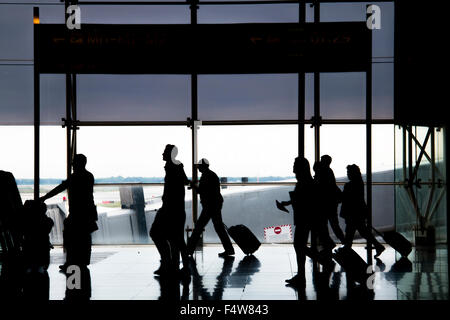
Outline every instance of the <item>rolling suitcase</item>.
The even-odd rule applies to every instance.
[[[251,231],[244,225],[240,224],[240,225],[233,226],[229,228],[225,225],[226,230],[230,236],[236,243],[245,254],[248,255],[253,254],[260,247],[261,243]]]
[[[338,263],[352,279],[361,284],[365,285],[368,277],[373,273],[369,268],[370,267],[353,249],[349,248],[340,248],[333,253],[333,257]]]
[[[412,250],[412,244],[403,236],[399,233],[395,231],[390,231],[382,233],[378,231],[374,228],[372,228],[373,230],[385,240],[387,244],[391,246],[391,247],[402,255],[402,257],[407,257]]]

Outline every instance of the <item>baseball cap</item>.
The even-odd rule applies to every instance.
[[[203,158],[198,162],[198,165],[204,165],[209,166],[209,161],[207,159]]]

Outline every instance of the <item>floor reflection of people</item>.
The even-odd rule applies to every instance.
[[[251,283],[252,279],[251,277],[255,274],[259,272],[261,264],[257,257],[253,255],[249,255],[244,257],[238,264],[234,272],[230,275],[228,283],[230,287],[241,287],[243,288]]]
[[[375,295],[374,291],[373,289],[369,289],[367,286],[363,285],[358,285],[351,279],[349,277],[348,273],[346,273],[347,291],[347,295],[343,297],[343,300],[358,300],[362,301],[373,300]]]
[[[181,281],[176,277],[163,277],[155,276],[154,278],[159,282],[160,288],[160,296],[158,300],[165,301],[184,301],[189,300],[189,288],[190,278],[186,278]],[[181,294],[180,291],[180,283],[181,285]]]
[[[17,299],[21,297],[23,280],[23,266],[12,261],[5,261],[2,256],[1,266],[0,281],[0,301],[5,301]]]
[[[241,260],[233,273],[232,271],[235,258],[232,256],[225,256],[223,262],[221,273],[217,277],[215,286],[212,294],[209,293],[208,288],[204,288],[203,277],[198,271],[195,260],[191,257],[191,268],[193,283],[194,300],[199,297],[203,300],[222,300],[223,298],[225,287],[242,288],[251,283],[251,276],[258,272],[261,265],[260,261],[255,256],[251,255],[250,256],[246,256]]]
[[[339,290],[341,283],[341,274],[338,272],[332,272],[332,269],[328,268],[324,268],[324,269],[321,273],[318,267],[313,267],[312,278],[313,286],[316,293],[316,300],[339,300]],[[330,283],[330,277],[331,279],[331,286]]]
[[[234,256],[224,256],[223,263],[221,273],[217,276],[215,285],[213,293],[211,295],[209,292],[203,285],[203,276],[199,274],[197,268],[195,260],[191,258],[191,269],[192,273],[193,285],[194,298],[200,296],[202,300],[222,300],[224,290],[228,283],[230,274],[231,274],[235,258]]]
[[[49,300],[50,282],[49,275],[46,269],[42,268],[37,269],[39,270],[28,270],[25,275],[24,280],[23,294],[25,299],[31,301],[44,301]]]

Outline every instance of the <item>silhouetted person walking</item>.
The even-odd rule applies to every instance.
[[[362,237],[369,241],[369,240],[375,245],[376,253],[375,258],[378,258],[385,249],[383,245],[378,242],[369,229],[366,224],[366,221],[368,217],[368,209],[364,197],[364,185],[359,167],[354,164],[347,166],[347,176],[350,181],[345,184],[343,193],[343,197],[340,215],[345,219],[346,225],[344,247],[344,249],[351,248],[355,232],[358,231]]]
[[[342,193],[338,186],[337,187],[335,176],[330,166],[332,159],[329,155],[322,155],[319,168],[320,172],[320,177],[323,194],[322,195],[323,197],[321,202],[323,205],[324,214],[327,216],[328,220],[333,231],[337,238],[343,243],[345,238],[344,234],[339,225],[338,215],[337,211],[338,205],[341,201]]]
[[[331,268],[334,264],[332,258],[332,250],[335,246],[334,242],[331,238],[329,234],[328,224],[329,212],[336,209],[337,202],[335,196],[331,196],[331,190],[335,191],[334,186],[330,188],[330,183],[327,183],[326,176],[323,163],[316,161],[313,166],[313,169],[315,173],[314,179],[315,196],[314,200],[315,202],[314,206],[316,221],[315,227],[316,235],[313,232],[313,236],[318,236],[319,241],[319,245],[323,247],[322,251],[320,253],[321,259],[325,260],[325,265]]]
[[[176,146],[168,144],[165,148],[163,155],[163,160],[166,161],[165,169],[164,188],[162,198],[162,206],[158,211],[150,231],[150,235],[154,242],[161,256],[161,266],[155,273],[161,275],[167,275],[179,272],[179,257],[181,252],[185,274],[189,271],[188,264],[189,264],[186,246],[184,238],[184,226],[186,217],[185,208],[185,185],[189,185],[190,183],[186,176],[183,165],[180,161],[174,159],[179,151]]]
[[[295,174],[297,181],[294,191],[290,193],[291,201],[284,201],[279,204],[279,209],[286,211],[285,206],[292,205],[294,213],[294,223],[295,227],[294,240],[294,246],[296,254],[298,271],[296,276],[285,281],[297,287],[306,287],[305,267],[306,255],[312,256],[313,250],[307,247],[308,238],[311,231],[316,229],[318,221],[315,215],[316,211],[315,207],[316,201],[316,190],[314,181],[311,175],[309,163],[307,159],[299,157],[295,159],[293,170]]]
[[[75,265],[82,267],[90,264],[92,241],[91,233],[98,229],[97,224],[98,217],[93,195],[94,181],[94,177],[86,168],[87,158],[82,154],[76,154],[73,160],[73,172],[68,179],[63,182],[45,195],[39,199],[44,201],[54,196],[67,189],[69,200],[69,215],[64,221],[63,240],[66,253],[66,260],[65,264],[60,266],[60,269],[65,272],[68,266]]]
[[[235,253],[230,239],[225,229],[222,218],[221,211],[223,203],[223,198],[220,192],[220,181],[217,175],[213,171],[209,169],[209,163],[207,159],[201,159],[196,167],[202,174],[198,187],[195,187],[200,195],[200,201],[202,205],[202,211],[189,240],[187,245],[188,249],[188,254],[192,255],[202,232],[209,221],[212,220],[215,229],[220,239],[225,251],[219,254],[220,258],[231,255]]]

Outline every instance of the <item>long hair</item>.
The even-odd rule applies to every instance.
[[[353,165],[348,165],[347,168],[349,175],[350,182],[351,181],[357,182],[363,184],[363,181],[360,169],[356,164],[351,164]]]

